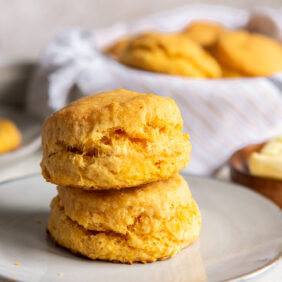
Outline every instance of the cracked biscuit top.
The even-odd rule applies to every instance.
[[[132,187],[151,182],[166,179],[188,165],[191,149],[188,135],[182,133],[183,123],[179,109],[172,99],[150,94],[145,94],[124,90],[114,90],[82,98],[72,103],[50,116],[44,123],[42,131],[42,140],[43,158],[41,163],[42,173],[46,180],[55,184],[63,186],[79,187],[87,189],[104,189]]]
[[[136,68],[155,72],[200,78],[217,78],[221,76],[221,69],[216,60],[196,43],[187,36],[183,34],[164,34],[151,32],[139,35],[132,39],[130,41],[127,46],[123,51],[120,57],[121,63]]]

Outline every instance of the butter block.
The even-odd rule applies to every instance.
[[[282,180],[282,138],[278,138],[269,142],[264,146],[260,152],[254,152],[251,156],[249,162],[249,169],[252,174],[258,176]]]

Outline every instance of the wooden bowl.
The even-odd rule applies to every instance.
[[[254,152],[259,152],[266,143],[261,143],[259,144],[255,144],[247,146],[235,152],[231,157],[229,161],[231,179],[235,182],[248,187],[262,194],[271,200],[275,203],[282,209],[282,181],[273,179],[260,177],[252,175],[251,174],[248,167],[248,163],[250,155]]]

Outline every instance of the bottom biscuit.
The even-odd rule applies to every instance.
[[[191,199],[190,204],[186,207],[181,206],[174,216],[174,219],[164,223],[162,228],[157,233],[147,234],[143,237],[139,235],[134,237],[134,230],[129,234],[122,234],[112,231],[99,231],[89,230],[83,227],[76,222],[71,220],[65,213],[64,209],[60,202],[60,198],[56,196],[51,203],[51,214],[48,221],[47,229],[52,239],[59,245],[68,249],[74,253],[82,255],[92,259],[97,259],[124,263],[143,262],[141,263],[153,262],[157,260],[163,260],[175,255],[183,248],[193,243],[199,235],[201,223],[200,213],[195,201]]]

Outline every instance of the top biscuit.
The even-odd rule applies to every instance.
[[[182,34],[163,34],[151,32],[139,35],[136,37],[131,39],[127,46],[122,53],[120,57],[120,62],[129,66],[150,71],[191,77],[204,78],[215,78],[220,77],[221,73],[220,67],[214,58],[213,58],[197,44],[186,36]]]
[[[189,161],[191,149],[188,135],[182,133],[183,123],[179,109],[172,99],[149,94],[144,94],[123,90],[114,90],[82,98],[72,103],[46,119],[42,131],[42,140],[43,158],[41,163],[42,173],[46,180],[55,184],[63,186],[79,187],[87,189],[117,189],[136,186],[155,181],[167,179],[173,174],[186,167]]]
[[[274,40],[261,35],[244,31],[236,31],[234,32],[226,32],[221,35],[213,51],[213,54],[220,63],[224,67],[238,72],[245,76],[268,76],[280,71],[282,71],[282,47],[278,42]]]

